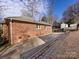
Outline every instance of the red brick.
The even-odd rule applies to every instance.
[[[52,32],[52,28],[51,25],[40,24],[36,23],[26,22],[15,20],[16,21],[12,21],[12,43],[15,44],[16,44],[23,41],[28,39],[29,37],[38,36],[50,33]],[[7,36],[7,40],[8,38],[11,42],[10,35],[11,37],[10,30],[10,24],[9,23],[10,21],[5,20],[5,24],[3,26],[3,34],[6,38]],[[37,24],[40,25],[41,28],[39,29],[36,28]],[[7,23],[8,21],[8,25]]]

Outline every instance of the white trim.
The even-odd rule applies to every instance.
[[[37,30],[38,29],[41,29],[41,25],[36,25]]]

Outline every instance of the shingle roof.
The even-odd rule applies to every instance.
[[[19,17],[7,17],[7,19],[9,19],[21,21],[33,22],[34,22],[33,18],[27,17],[21,17],[17,16]]]
[[[10,20],[21,21],[33,23],[45,25],[50,25],[50,24],[43,22],[36,22],[33,18],[27,17],[9,17],[5,18],[5,20],[8,19]]]

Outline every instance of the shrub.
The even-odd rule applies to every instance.
[[[3,32],[0,28],[0,36],[1,36]]]
[[[0,45],[1,47],[4,43],[4,41],[3,37],[0,36]]]
[[[9,39],[8,41],[5,37],[1,37],[0,35],[0,47],[4,45],[9,43]]]

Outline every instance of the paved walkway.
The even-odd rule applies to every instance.
[[[62,34],[59,36],[55,38],[54,39],[52,35],[51,35],[40,37],[41,39],[49,41],[44,44],[40,46],[38,46],[38,47],[31,50],[27,52],[25,52],[22,54],[21,55],[21,59],[48,59],[52,58],[52,56],[55,52],[57,49],[59,45],[59,42],[63,41],[68,35],[68,33],[66,34]]]
[[[73,31],[72,33],[71,31],[65,39],[56,41],[55,44],[49,45],[51,47],[47,47],[50,49],[44,48],[48,50],[45,51],[44,49],[44,51],[41,55],[41,51],[35,55],[34,56],[33,58],[28,58],[28,56],[27,58],[28,54],[24,55],[24,59],[79,59],[79,31]],[[29,57],[31,56],[30,54]],[[61,36],[60,38],[62,38]],[[43,50],[42,49],[42,51],[43,51]],[[30,52],[30,51],[29,50],[29,52]],[[35,58],[36,57],[38,58]],[[21,59],[22,59],[22,58],[21,57]]]
[[[25,41],[22,45],[22,43],[17,45],[10,48],[5,52],[0,55],[0,59],[20,59],[20,54],[22,54],[22,53],[34,48],[39,46],[45,43],[46,42],[51,40],[51,39],[49,40],[46,39],[47,40],[40,39],[43,38],[45,39],[45,36],[47,38],[48,37],[49,38],[53,37],[51,38],[53,39],[57,37],[61,35],[60,34],[63,34],[61,33],[59,34],[51,34],[52,35],[48,34],[50,35],[41,36],[40,38],[36,37],[31,38],[27,41]]]
[[[69,33],[65,39],[63,38],[63,35],[57,39],[60,39],[60,40],[56,40],[55,43],[53,44],[53,42],[51,41],[52,42],[46,43],[43,46],[41,46],[35,49],[31,50],[31,52],[35,51],[35,53],[33,53],[33,54],[29,53],[30,51],[28,52],[28,54],[26,52],[23,54],[23,57],[22,54],[21,55],[22,56],[21,59],[79,59],[79,31],[74,31]],[[16,54],[17,57],[17,54],[20,54],[18,53]],[[38,51],[36,52],[36,50]],[[20,53],[21,51],[19,51]],[[13,57],[15,57],[15,55]],[[6,58],[3,58],[6,59]],[[11,58],[8,58],[11,59]],[[42,48],[42,47],[44,47]],[[28,54],[30,54],[28,55]],[[50,41],[50,40],[49,40]],[[22,48],[22,47],[21,47]],[[44,48],[44,49],[43,49]],[[13,54],[13,53],[12,53]],[[10,56],[10,55],[9,55]],[[18,59],[18,58],[17,58]]]

